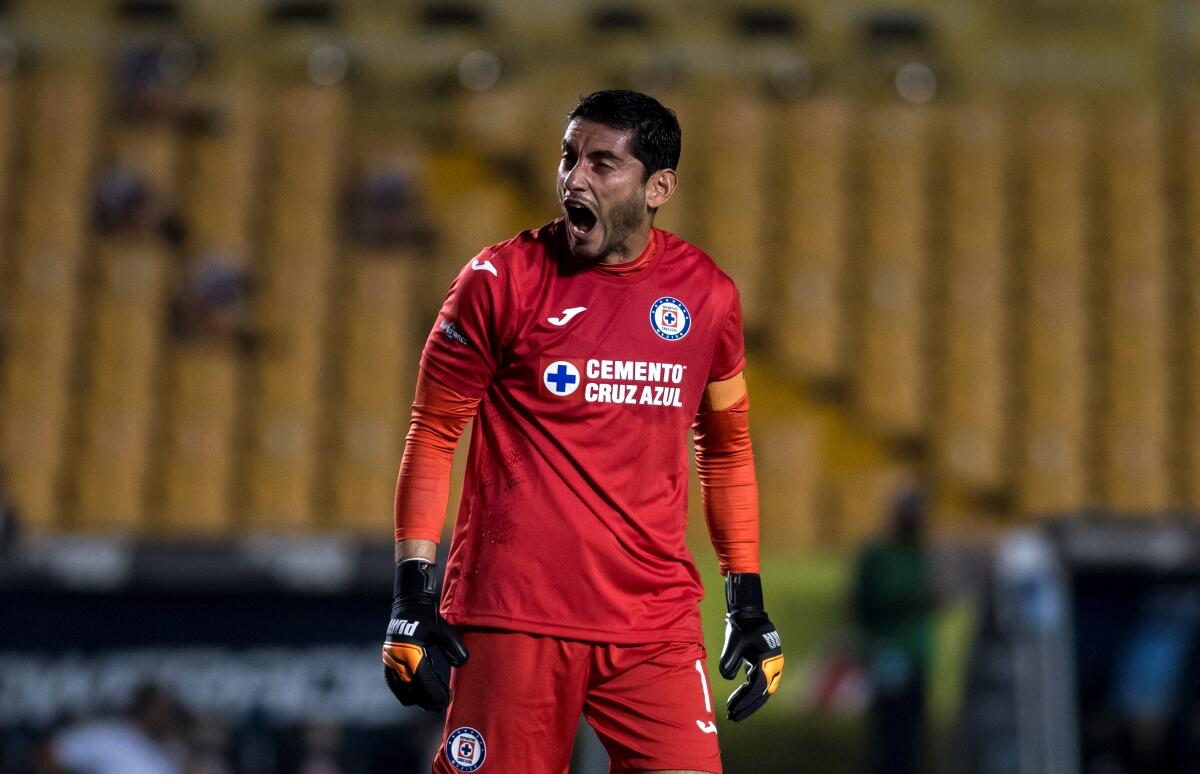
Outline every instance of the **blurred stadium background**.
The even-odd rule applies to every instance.
[[[552,183],[563,117],[581,93],[615,85],[649,91],[678,112],[685,133],[680,191],[658,223],[707,248],[740,283],[746,308],[768,604],[787,642],[788,671],[780,693],[751,724],[720,726],[728,773],[861,771],[869,684],[857,659],[849,602],[855,552],[879,528],[896,492],[920,484],[930,495],[932,573],[938,590],[929,720],[929,771],[980,774],[1195,772],[1200,755],[1200,547],[1194,520],[1200,495],[1200,4],[1192,0],[766,0],[633,3],[599,0],[293,0],[6,0],[0,4],[0,773],[33,771],[56,733],[123,710],[138,686],[153,682],[181,706],[172,733],[204,773],[423,771],[436,743],[437,721],[397,707],[380,679],[377,650],[390,597],[391,497],[420,346],[454,272],[481,247],[556,216]],[[721,646],[720,581],[699,519],[693,519],[693,551],[710,585],[704,611],[711,655]],[[605,771],[602,754],[585,741],[576,771]]]

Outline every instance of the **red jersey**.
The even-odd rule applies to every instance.
[[[652,229],[642,269],[625,275],[577,262],[568,252],[560,220],[481,251],[457,276],[425,346],[421,364],[430,377],[464,395],[481,399],[470,446],[465,483],[445,574],[442,611],[449,622],[602,642],[700,641],[701,582],[685,544],[688,480],[688,435],[707,383],[731,378],[745,366],[741,308],[736,286],[705,253],[666,231]]]

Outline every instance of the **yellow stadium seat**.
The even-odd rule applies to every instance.
[[[317,439],[323,342],[330,289],[329,278],[335,251],[339,147],[343,133],[346,95],[342,89],[298,85],[285,88],[276,98],[269,131],[273,176],[268,186],[263,281],[259,303],[260,321],[268,341],[255,378],[254,419],[249,465],[246,529],[253,531],[307,531],[315,524],[313,490],[318,461]]]
[[[1195,100],[1187,106],[1184,116],[1183,157],[1184,218],[1186,243],[1187,247],[1182,263],[1185,272],[1181,278],[1187,289],[1183,295],[1186,330],[1181,330],[1184,341],[1188,342],[1187,354],[1176,364],[1180,371],[1178,383],[1185,386],[1181,407],[1186,411],[1182,436],[1182,493],[1184,504],[1193,511],[1200,512],[1200,100]]]
[[[237,428],[243,366],[231,342],[213,342],[205,344],[181,343],[172,348],[167,366],[161,477],[158,487],[157,530],[173,534],[227,534],[233,531],[232,512]],[[224,119],[218,131],[198,137],[185,148],[182,200],[193,255],[220,254],[225,261],[244,262],[251,251],[250,206],[256,187],[256,138],[258,117],[255,81],[247,72],[232,72],[203,85],[218,97]]]
[[[351,257],[347,270],[351,273],[344,314],[343,361],[340,374],[337,407],[337,440],[334,467],[334,527],[369,534],[390,534],[390,509],[419,353],[420,342],[412,303],[419,266],[417,258],[399,253],[376,254],[364,253]]]
[[[259,127],[258,87],[252,74],[238,71],[207,84],[204,93],[213,92],[221,109],[222,121],[218,131],[199,136],[190,143],[184,166],[185,195],[190,244],[195,252],[220,251],[234,258],[243,258],[251,253],[250,232],[248,218],[257,189],[256,147]]]
[[[164,247],[153,239],[134,242],[106,240],[98,257],[101,279],[94,303],[93,331],[87,343],[87,385],[83,403],[83,434],[78,467],[78,493],[76,525],[88,531],[132,532],[144,527],[148,467],[165,309],[165,282],[170,256]]]
[[[845,376],[845,289],[849,211],[848,199],[850,107],[844,98],[830,97],[798,102],[788,108],[781,133],[780,161],[784,199],[772,204],[784,230],[780,255],[778,302],[771,347],[787,370],[818,379],[833,379]]]
[[[478,159],[462,154],[436,154],[430,157],[427,190],[430,216],[439,235],[436,254],[431,267],[431,292],[436,299],[430,311],[436,311],[454,278],[470,259],[486,246],[509,239],[522,229],[537,226],[543,223],[522,223],[518,220],[519,206],[518,197],[511,185],[487,176]],[[554,212],[544,212],[546,223],[554,217]]]
[[[173,195],[175,186],[178,141],[176,128],[169,122],[157,122],[149,125],[117,126],[112,130],[111,153],[113,162],[139,170],[151,188],[168,199]]]
[[[1087,155],[1084,118],[1078,109],[1063,105],[1037,107],[1026,118],[1023,130],[1026,147],[1024,170],[1028,188],[1023,212],[1029,223],[1029,250],[1022,263],[1026,286],[1021,314],[1023,377],[1021,402],[1024,410],[1018,456],[1020,504],[1025,513],[1071,512],[1091,504],[1086,468],[1089,383],[1086,285],[1088,272],[1085,238],[1087,219],[1084,197],[1084,180]]]
[[[8,340],[0,409],[0,464],[5,468],[11,491],[27,525],[34,531],[47,531],[59,525],[59,489],[68,407],[69,376],[78,303],[78,280],[87,221],[89,175],[95,156],[95,127],[98,114],[96,67],[91,63],[67,65],[49,59],[34,74],[29,85],[28,136],[12,266]]]
[[[18,125],[23,113],[17,108],[24,96],[25,90],[21,81],[12,77],[0,77],[0,206],[7,213],[12,211],[15,171],[14,155],[19,129]],[[0,245],[0,302],[2,302],[10,257],[10,245],[6,242]]]
[[[177,345],[172,353],[163,415],[167,422],[161,473],[160,509],[154,527],[156,531],[169,534],[226,536],[233,531],[231,504],[232,500],[241,364],[227,346]]]
[[[1000,106],[967,105],[954,108],[948,115],[948,132],[944,148],[947,158],[947,206],[944,305],[940,316],[943,359],[940,376],[943,398],[936,409],[936,448],[940,469],[953,480],[972,488],[995,490],[1003,485],[1006,473],[1004,456],[1010,374],[1007,367],[1008,325],[1007,288],[1012,272],[1007,247],[1007,128]]]
[[[1168,372],[1168,272],[1166,235],[1167,213],[1162,152],[1163,132],[1157,105],[1142,102],[1116,108],[1105,123],[1102,150],[1103,199],[1109,246],[1103,274],[1105,304],[1103,316],[1107,345],[1104,382],[1106,389],[1103,434],[1103,459],[1100,472],[1106,506],[1122,512],[1155,512],[1171,506],[1168,454],[1170,376]]]
[[[858,314],[859,334],[855,390],[864,415],[884,433],[904,437],[918,437],[926,428],[926,369],[928,255],[926,245],[928,226],[927,196],[930,112],[903,106],[879,106],[869,110],[864,125],[865,198],[863,214],[866,230]]]
[[[752,334],[764,330],[770,319],[768,301],[767,220],[768,194],[762,180],[768,169],[767,146],[771,117],[769,108],[756,96],[729,91],[723,104],[715,105],[708,115],[698,161],[705,166],[702,193],[699,197],[704,223],[701,245],[737,283],[741,296],[745,326]]]

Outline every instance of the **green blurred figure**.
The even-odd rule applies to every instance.
[[[915,774],[920,771],[926,702],[926,677],[931,655],[933,601],[929,583],[928,560],[924,537],[925,501],[919,490],[903,492],[894,500],[886,533],[864,546],[857,563],[853,599],[855,619],[859,627],[863,661],[872,685],[868,771],[880,774]]]

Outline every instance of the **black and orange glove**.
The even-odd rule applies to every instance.
[[[730,696],[727,702],[728,717],[734,721],[741,721],[759,709],[778,688],[784,663],[780,636],[764,610],[760,575],[753,573],[730,573],[726,577],[726,591],[727,609],[725,638],[718,669],[725,679],[736,679],[743,663],[746,663],[746,680]]]
[[[400,702],[407,706],[416,705],[427,710],[439,712],[445,709],[451,699],[448,683],[435,668],[430,657],[431,648],[438,648],[453,667],[460,667],[467,661],[468,652],[455,632],[439,613],[433,564],[421,559],[410,559],[397,564],[395,579],[395,595],[382,655],[388,687]]]

